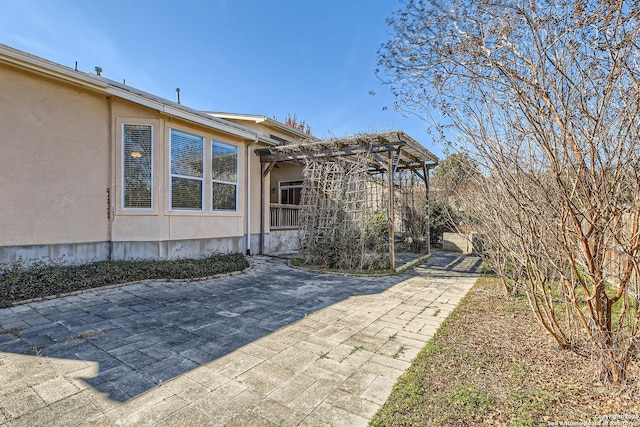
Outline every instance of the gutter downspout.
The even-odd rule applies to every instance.
[[[246,254],[251,256],[251,169],[250,165],[251,161],[251,145],[247,144],[247,172],[246,176],[247,182],[246,213]],[[259,135],[255,134],[253,143],[257,144]]]
[[[261,158],[260,165],[260,226],[260,254],[263,255],[264,253],[265,228],[264,224],[265,220],[265,211],[264,207],[265,203],[265,184],[265,168]]]
[[[113,140],[114,136],[113,131],[113,109],[111,96],[107,96],[108,110],[108,115],[109,119],[108,128],[109,164],[108,168],[109,172],[109,185],[106,190],[107,194],[107,244],[108,246],[107,261],[112,261],[113,257],[113,234],[112,227],[115,211],[114,205],[115,173],[116,166],[114,161],[117,157],[114,152],[116,149],[116,145]]]

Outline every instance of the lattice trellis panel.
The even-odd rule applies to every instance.
[[[364,155],[338,159],[309,159],[305,160],[303,195],[300,225],[300,247],[307,263],[340,269],[355,270],[385,269],[389,267],[388,250],[388,190],[386,173],[371,174],[369,167],[370,162]],[[420,185],[411,172],[394,175],[394,201],[396,208],[394,221],[398,242],[408,242],[404,249],[419,250],[424,248],[426,220],[425,201],[425,187]]]
[[[307,262],[332,268],[359,270],[384,267],[384,251],[372,242],[375,234],[372,220],[374,216],[372,212],[375,208],[370,192],[372,179],[367,172],[368,168],[366,161],[357,158],[324,160],[325,159],[307,160],[305,164],[302,208],[300,227],[300,243]]]

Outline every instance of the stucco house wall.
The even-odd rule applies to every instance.
[[[0,85],[0,172],[0,196],[4,202],[0,214],[0,263],[12,263],[20,257],[26,261],[40,259],[68,262],[83,262],[110,259],[196,257],[215,252],[257,252],[260,232],[260,160],[252,151],[263,145],[257,132],[219,119],[205,119],[168,101],[150,96],[146,99],[123,85],[114,85],[105,79],[72,70],[0,45],[0,81],[12,83]],[[204,138],[203,210],[198,211],[170,210],[170,140],[171,128]],[[123,207],[123,124],[138,124],[152,126],[153,203],[151,209],[127,209]],[[211,146],[213,140],[237,148],[237,201],[235,211],[212,211]],[[268,216],[264,226],[268,232]]]
[[[0,261],[13,261],[15,257],[10,254],[6,246],[18,246],[15,250],[17,257],[28,253],[24,247],[57,244],[83,244],[100,259],[106,255],[104,243],[108,237],[107,208],[107,190],[109,186],[109,129],[107,100],[98,94],[78,89],[71,85],[32,73],[28,73],[0,63],[0,81],[10,83],[0,85],[0,151],[0,197],[2,204],[0,211]],[[54,249],[51,255],[61,256],[73,249],[67,246]]]

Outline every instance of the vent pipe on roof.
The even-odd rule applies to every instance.
[[[96,65],[95,70],[97,75],[100,76],[102,71],[103,71],[101,67],[97,66]]]
[[[74,70],[77,71],[78,71],[78,61],[75,61],[75,65]]]
[[[177,103],[180,104],[180,89],[179,87],[177,88],[176,89]]]

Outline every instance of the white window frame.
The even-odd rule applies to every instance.
[[[240,197],[239,193],[240,165],[240,148],[232,144],[222,142],[214,140],[211,140],[211,177],[211,202],[210,207],[212,212],[221,213],[237,213],[239,209],[239,203]],[[216,144],[219,145],[233,148],[236,152],[236,182],[213,179],[213,151]],[[224,184],[235,185],[236,189],[235,194],[235,209],[213,209],[214,200],[213,187],[214,182]]]
[[[279,181],[278,184],[278,204],[283,204],[281,203],[282,197],[282,190],[285,189],[289,189],[300,188],[302,192],[302,190],[304,186],[304,182],[302,180],[299,180],[295,181]],[[299,207],[302,203],[302,194],[301,197]]]
[[[154,169],[154,126],[148,123],[139,123],[123,122],[121,125],[121,187],[121,209],[124,211],[153,211],[155,204],[154,192],[155,188],[154,184],[155,180]],[[125,207],[125,192],[126,194],[125,186],[126,182],[125,177],[125,160],[127,155],[125,152],[125,128],[127,125],[138,126],[148,126],[151,130],[151,151],[150,155],[151,161],[151,205],[149,208],[129,207]]]
[[[203,212],[204,208],[206,191],[205,179],[206,173],[206,157],[205,146],[206,139],[199,135],[181,130],[180,129],[170,128],[169,131],[169,197],[169,210],[176,212]],[[174,131],[180,133],[199,138],[202,142],[201,146],[202,152],[202,176],[198,177],[176,174],[172,174],[172,135]],[[172,199],[173,195],[173,177],[201,181],[201,204],[199,208],[174,208]]]

